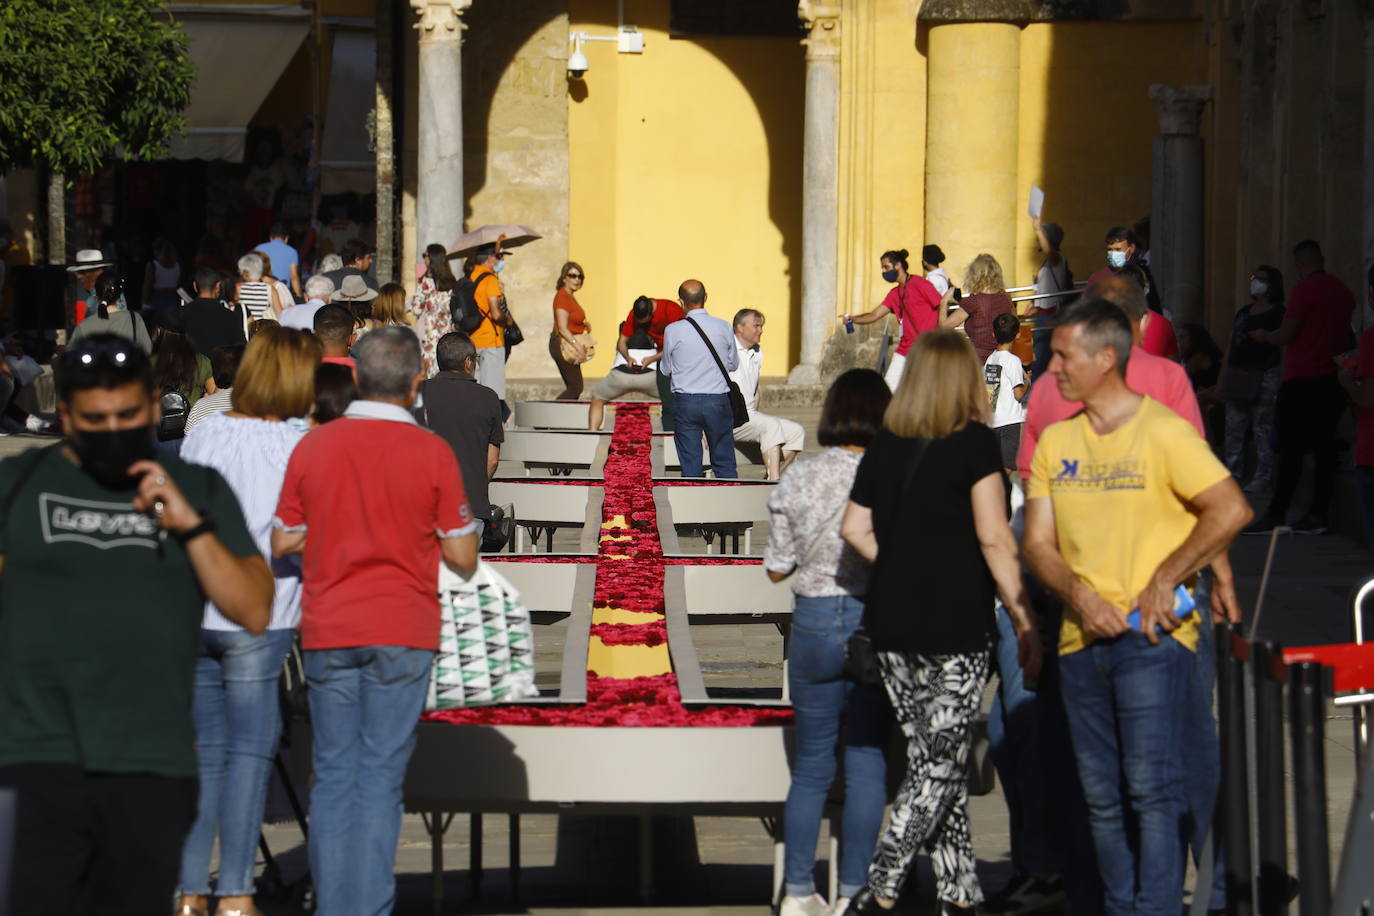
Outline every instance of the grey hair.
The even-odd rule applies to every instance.
[[[372,400],[395,401],[407,399],[415,376],[421,371],[421,358],[419,340],[412,330],[398,326],[378,328],[368,333],[350,351],[356,363],[359,398]]]
[[[1081,343],[1087,354],[1095,355],[1105,347],[1111,347],[1116,355],[1116,372],[1124,379],[1133,344],[1131,324],[1121,308],[1108,300],[1097,298],[1076,304],[1056,322],[1056,327],[1082,326]]]
[[[319,272],[323,273],[340,269],[343,267],[342,257],[338,254],[332,253],[323,256],[320,261]]]
[[[746,321],[755,318],[762,322],[766,320],[764,315],[758,310],[751,308],[741,308],[734,316],[731,326],[737,328]]]
[[[249,281],[254,282],[261,281],[264,271],[264,260],[257,252],[250,252],[240,257],[237,263],[237,267],[241,274],[246,274]]]
[[[308,299],[321,299],[327,301],[335,290],[333,281],[322,274],[315,274],[306,281],[304,291]]]

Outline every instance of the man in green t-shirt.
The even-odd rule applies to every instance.
[[[197,777],[191,703],[203,607],[208,598],[229,618],[252,632],[262,632],[270,618],[274,579],[248,532],[233,491],[215,471],[168,456],[152,461],[158,404],[146,355],[124,338],[96,334],[65,352],[58,368],[59,408],[65,439],[52,448],[31,451],[0,461],[0,788],[14,791],[17,801],[10,912],[21,913],[97,912],[133,916],[167,911],[175,887],[183,841],[196,813]]]

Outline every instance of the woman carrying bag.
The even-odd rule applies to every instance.
[[[832,909],[814,890],[815,849],[823,811],[837,768],[836,750],[842,722],[846,723],[844,750],[845,790],[842,842],[835,913],[842,913],[848,900],[863,887],[886,803],[885,748],[892,717],[881,688],[854,683],[844,678],[845,645],[861,623],[869,565],[839,538],[839,524],[848,503],[847,494],[864,452],[879,429],[891,395],[881,375],[870,369],[852,369],[838,377],[827,394],[817,433],[824,452],[798,461],[786,470],[769,500],[770,532],[763,565],[772,582],[789,579],[795,597],[787,677],[795,719],[796,757],[784,810],[784,896],[778,916],[821,916]]]
[[[1007,495],[997,437],[985,424],[989,406],[984,381],[971,344],[956,332],[945,330],[922,334],[913,345],[902,381],[885,412],[883,426],[861,460],[842,527],[843,539],[873,564],[863,624],[876,652],[881,679],[907,741],[908,765],[864,887],[850,902],[848,913],[873,913],[892,908],[918,849],[929,843],[943,913],[970,912],[982,899],[969,832],[966,772],[973,723],[988,675],[996,598],[1000,595],[1014,621],[1022,667],[1031,677],[1039,672],[1041,646],[1021,573],[1017,544],[1007,520]]]
[[[562,266],[557,284],[553,307],[554,327],[549,340],[549,352],[557,367],[565,387],[555,400],[578,400],[583,390],[582,364],[593,357],[595,342],[590,336],[590,324],[575,296],[585,282],[585,272],[579,263],[569,261]]]

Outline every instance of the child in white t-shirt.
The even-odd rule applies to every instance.
[[[1022,401],[1028,383],[1024,367],[1019,358],[1010,351],[1020,329],[1019,319],[1012,313],[1002,313],[993,320],[993,331],[998,347],[987,359],[984,366],[985,380],[988,388],[992,412],[990,426],[998,434],[1004,468],[1014,477],[1022,427],[1027,411]]]

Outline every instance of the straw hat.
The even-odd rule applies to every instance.
[[[343,278],[340,288],[331,295],[330,301],[336,302],[368,301],[377,298],[378,292],[367,286],[362,276],[354,274]]]
[[[86,249],[77,251],[75,263],[67,267],[67,272],[82,272],[97,269],[111,267],[112,263],[105,259],[101,251],[96,249]]]

